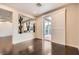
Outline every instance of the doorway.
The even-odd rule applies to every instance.
[[[47,16],[43,18],[43,37],[46,41],[47,40],[51,41],[51,31],[52,33],[51,28],[51,17],[49,16]]]
[[[52,28],[52,25],[51,20],[52,20],[51,16],[46,16],[44,17],[43,18],[43,53],[47,55],[48,53],[50,56],[51,52],[51,42],[52,38],[51,40],[52,30],[51,32]]]

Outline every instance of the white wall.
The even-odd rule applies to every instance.
[[[56,11],[51,14],[52,18],[52,41],[56,43],[65,45],[65,8],[61,9],[60,9]]]
[[[42,17],[39,17],[37,18],[36,19],[35,27],[36,25],[35,30],[35,37],[38,38],[42,39],[43,34],[42,27]]]
[[[0,22],[0,37],[11,36],[12,34],[12,23],[8,22]]]
[[[73,46],[74,47],[78,47],[78,30],[79,32],[78,28],[78,24],[79,22],[77,16],[79,17],[77,13],[78,13],[78,8],[77,10],[78,6],[77,8],[78,5],[76,4],[72,4],[66,7],[67,11],[65,12],[67,12],[66,15],[66,45]]]
[[[77,34],[78,32],[77,37],[78,37],[77,42],[78,50],[79,48],[79,3],[77,7],[78,11],[77,9],[78,14],[76,15],[78,15],[77,18],[78,22],[77,20],[78,26],[77,24],[78,28],[77,26],[78,30],[77,28],[78,31]]]

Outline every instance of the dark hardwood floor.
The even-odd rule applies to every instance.
[[[78,55],[79,53],[78,48],[73,47],[65,45],[63,45],[52,42],[52,54],[55,55]]]
[[[44,48],[43,48],[44,46],[43,47],[42,40],[41,39],[35,38],[35,39],[33,39],[33,41],[27,41],[27,42],[23,42],[16,45],[15,45],[16,47],[10,51],[10,53],[7,53],[5,55],[48,55],[49,53],[46,53],[44,52]],[[51,42],[49,41],[49,43],[51,43],[51,52],[50,52],[51,54],[50,55],[79,55],[79,51],[78,51],[78,48],[72,47],[71,46],[65,46],[65,45],[57,44],[57,43]],[[31,48],[28,48],[29,46],[32,46]],[[50,47],[48,46],[46,49],[48,49]],[[17,50],[14,52],[14,50]],[[46,52],[49,51],[47,50]],[[48,41],[46,41],[47,43]],[[14,53],[17,52],[17,53]],[[25,46],[24,45],[25,45]],[[23,46],[24,46],[24,47]]]

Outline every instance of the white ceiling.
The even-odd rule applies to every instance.
[[[3,3],[4,5],[8,5],[6,6],[12,7],[20,11],[34,16],[38,16],[44,13],[59,7],[65,5],[65,3],[41,3],[42,5],[41,7],[37,7],[36,4],[37,3]]]

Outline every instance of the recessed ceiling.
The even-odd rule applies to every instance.
[[[12,7],[20,11],[34,16],[38,16],[44,13],[59,7],[65,5],[67,3],[41,3],[42,6],[39,7],[35,4],[37,3],[3,3],[3,4],[8,6],[11,7]]]

